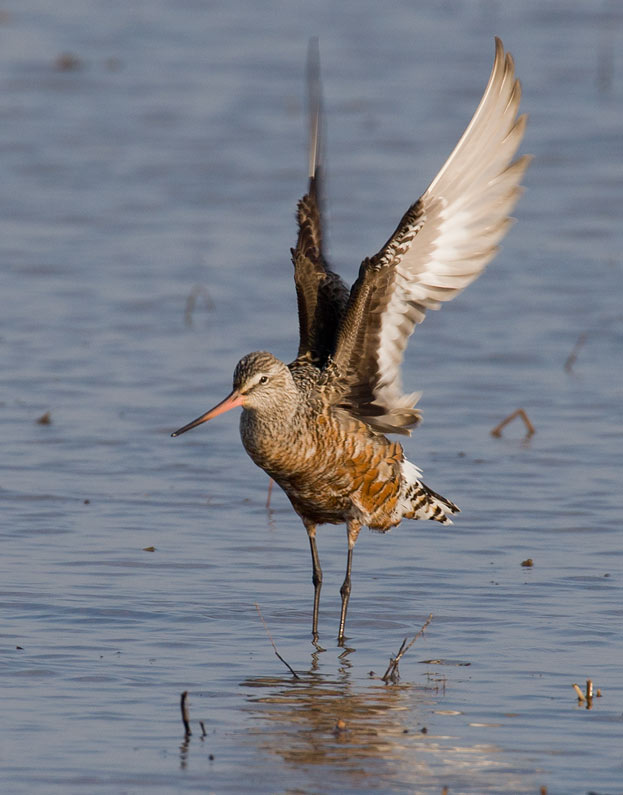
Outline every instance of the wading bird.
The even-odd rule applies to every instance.
[[[458,507],[422,483],[420,470],[405,458],[402,446],[385,434],[408,434],[419,423],[418,393],[403,395],[400,368],[408,338],[430,310],[453,298],[481,274],[510,225],[509,215],[521,192],[520,181],[530,158],[513,159],[525,132],[526,116],[517,117],[522,88],[515,78],[513,60],[496,37],[493,69],[477,110],[448,160],[420,199],[409,208],[385,245],[373,256],[362,261],[358,278],[350,290],[328,264],[323,251],[321,203],[321,103],[317,43],[311,43],[308,64],[310,131],[308,191],[298,204],[298,240],[292,252],[299,319],[300,341],[297,358],[287,365],[266,351],[253,352],[241,358],[234,371],[232,392],[218,405],[171,435],[177,436],[235,407],[242,407],[240,429],[243,445],[253,461],[281,486],[305,526],[311,547],[314,593],[312,632],[318,638],[318,614],[322,575],[316,543],[317,525],[346,523],[348,547],[338,638],[343,643],[351,580],[353,549],[362,526],[384,533],[405,519],[431,519],[447,525]]]

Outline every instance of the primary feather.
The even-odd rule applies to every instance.
[[[525,130],[526,116],[517,117],[521,93],[519,81],[515,79],[512,56],[505,53],[500,39],[496,38],[495,58],[488,84],[476,112],[454,150],[425,193],[406,212],[394,233],[379,252],[362,263],[359,276],[353,287],[338,335],[334,359],[340,382],[335,401],[378,431],[407,434],[419,421],[419,413],[414,407],[420,393],[403,394],[400,369],[408,339],[429,309],[438,309],[442,303],[453,298],[480,275],[497,251],[497,245],[511,224],[509,215],[521,192],[520,181],[530,159],[526,156],[512,162]]]
[[[349,295],[348,288],[339,276],[331,270],[324,256],[322,233],[322,114],[318,43],[317,39],[312,39],[308,52],[307,75],[309,106],[309,180],[308,191],[298,203],[297,218],[299,230],[296,247],[291,250],[298,306],[300,341],[297,359],[309,361],[322,368],[335,349],[337,333]]]

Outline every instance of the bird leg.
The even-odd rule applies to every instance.
[[[312,580],[314,587],[314,601],[312,625],[313,641],[318,641],[318,619],[320,594],[322,583],[322,571],[320,566],[316,542],[316,524],[304,522],[309,539],[312,557],[313,573]]]
[[[344,632],[346,616],[351,589],[351,576],[353,549],[359,534],[361,527],[360,523],[352,520],[347,523],[348,546],[346,576],[340,590],[342,601],[340,623],[338,637],[338,643],[341,644],[344,640]]]

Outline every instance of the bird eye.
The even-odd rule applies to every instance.
[[[269,380],[267,376],[263,375],[259,380],[259,383],[262,384],[266,384],[268,381]]]

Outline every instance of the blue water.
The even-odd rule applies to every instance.
[[[622,418],[623,11],[616,2],[343,3],[101,2],[5,2],[0,15],[0,225],[0,417],[3,453],[0,459],[2,790],[10,793],[299,792],[535,793],[623,793],[621,462]],[[321,649],[311,645],[311,568],[306,534],[282,493],[265,509],[267,478],[244,455],[234,413],[174,441],[168,434],[221,399],[230,390],[232,366],[247,351],[262,347],[289,361],[297,350],[296,306],[288,253],[295,238],[294,207],[305,186],[304,60],[308,36],[320,36],[328,128],[328,213],[330,260],[347,279],[385,240],[408,205],[424,190],[461,134],[484,88],[492,61],[494,33],[515,56],[530,122],[522,150],[534,154],[516,224],[488,272],[452,304],[429,316],[412,340],[405,364],[405,388],[423,390],[424,423],[405,447],[431,486],[458,503],[463,512],[449,529],[408,522],[385,536],[363,532],[356,548],[346,650],[335,645],[346,544],[344,528],[320,528],[319,549],[325,575],[320,613]],[[413,636],[431,612],[432,624],[400,662],[401,683],[387,687],[378,679],[405,636]],[[517,422],[496,439],[489,430],[518,406],[525,408],[537,431],[528,442]],[[589,678],[602,693],[587,710],[570,687]],[[192,736],[184,741],[178,697],[189,690]],[[258,603],[279,652],[299,674],[297,681],[276,657],[254,604]],[[62,53],[73,55],[75,68],[60,69]]]

